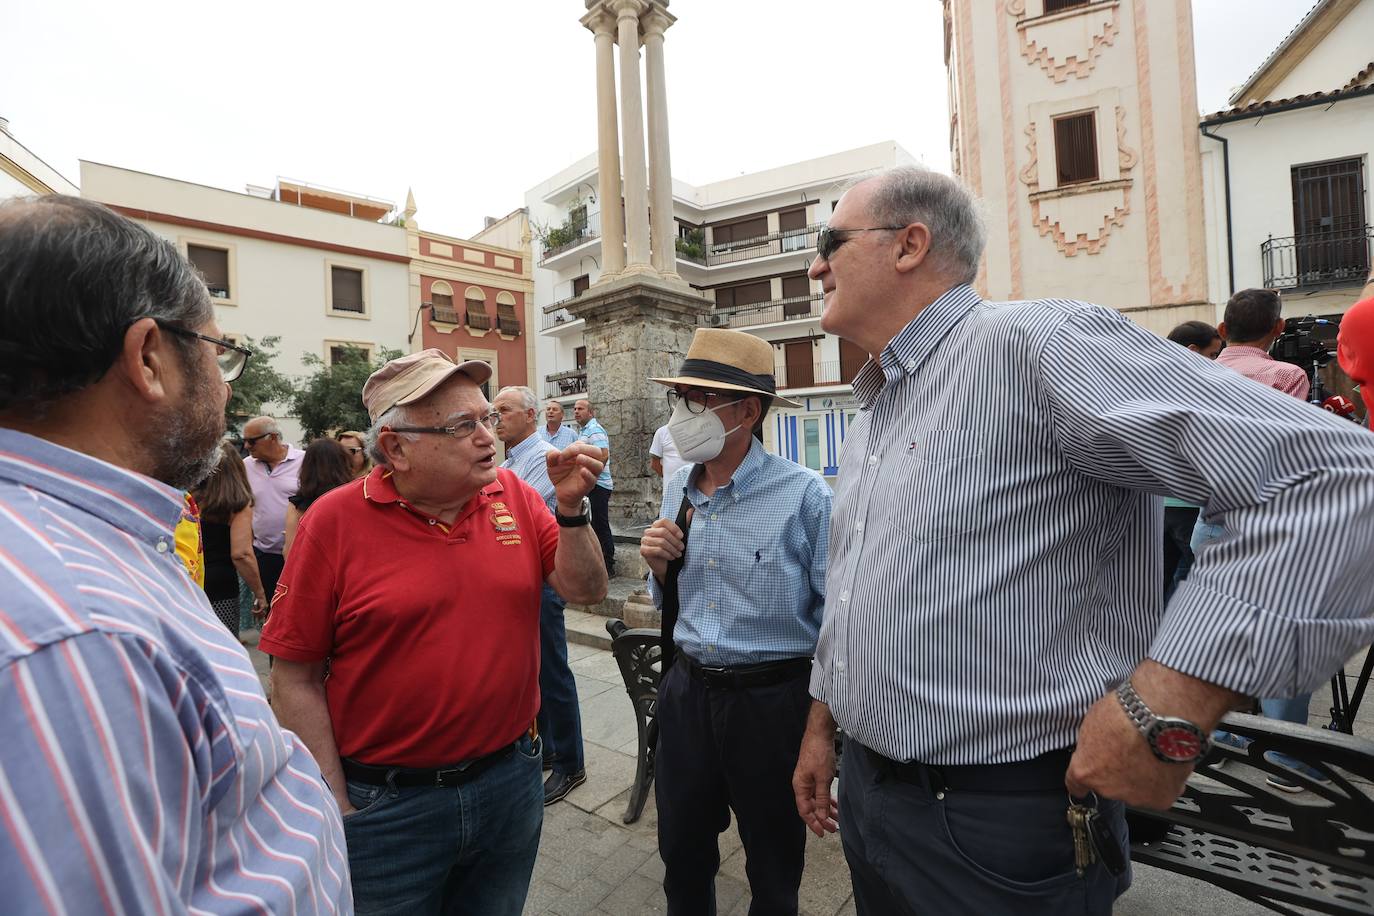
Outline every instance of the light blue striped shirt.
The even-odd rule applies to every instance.
[[[4,912],[349,914],[354,910],[340,810],[301,740],[278,726],[246,651],[218,620],[175,554],[173,529],[182,514],[182,493],[147,478],[22,433],[0,429],[0,777],[0,885]]]
[[[818,473],[769,452],[756,440],[751,440],[751,448],[729,482],[707,498],[688,480],[695,467],[687,464],[665,485],[661,516],[675,521],[685,491],[694,509],[684,567],[678,581],[680,610],[673,638],[679,649],[704,666],[736,666],[813,655],[825,601],[826,562],[831,510],[831,490]],[[652,573],[648,576],[649,592],[660,608],[663,595]]]
[[[539,437],[555,446],[560,450],[577,441],[577,433],[569,423],[562,423],[557,432],[552,435],[548,433],[547,425],[541,423],[538,428]]]
[[[581,426],[577,441],[585,442],[599,449],[607,449],[607,456],[603,468],[595,485],[609,490],[613,489],[611,470],[610,441],[607,433],[600,423],[593,417]]]
[[[1072,745],[1087,709],[1147,656],[1170,668],[1252,696],[1289,696],[1316,686],[1374,637],[1374,434],[1239,375],[1140,328],[1115,311],[1065,299],[989,304],[961,285],[923,309],[853,381],[862,410],[846,440],[837,477],[826,613],[810,688],[852,737],[889,758],[941,764],[1007,763]],[[1226,536],[1202,549],[1166,608],[1162,601],[1162,499],[1166,493],[1201,506],[1207,521],[1225,520]]]
[[[501,466],[511,470],[523,481],[539,493],[552,513],[556,511],[556,497],[555,488],[548,473],[546,454],[551,451],[560,451],[555,446],[536,435],[530,435],[515,446],[507,448],[506,457]]]

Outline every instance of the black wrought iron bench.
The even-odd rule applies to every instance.
[[[635,713],[638,735],[637,770],[623,822],[629,824],[639,820],[654,779],[654,759],[657,742],[656,701],[661,674],[660,653],[660,632],[655,629],[629,629],[621,619],[607,620],[606,627],[612,638],[612,652],[619,668]]]
[[[1225,729],[1252,741],[1245,750],[1218,745],[1191,778],[1181,798],[1166,813],[1131,809],[1132,860],[1202,880],[1281,913],[1297,914],[1300,910],[1336,914],[1374,914],[1374,742],[1332,731],[1308,728],[1255,716],[1235,714],[1226,718]],[[1329,777],[1330,782],[1315,781],[1264,757],[1270,751],[1278,751]],[[1271,774],[1302,786],[1306,791],[1292,795],[1266,785],[1265,777]]]

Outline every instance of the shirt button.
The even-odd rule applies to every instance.
[[[708,602],[707,607],[709,609],[714,609],[715,607],[715,602]]]
[[[835,664],[836,670],[840,672],[843,672],[845,668],[845,663],[841,660],[837,660]]]
[[[863,531],[863,523],[864,522],[860,521],[856,523],[855,529],[858,533]]]
[[[428,524],[432,526],[436,524],[436,520],[434,519],[428,519]]]
[[[716,566],[715,561],[713,558],[709,559],[708,560],[708,566],[712,567]]]
[[[909,371],[916,369],[916,363],[913,359],[913,361],[909,361],[905,364],[905,368]]]
[[[847,602],[851,593],[847,590],[843,590],[840,595],[840,600],[843,602]]]
[[[712,513],[710,517],[712,520],[716,520],[718,516],[717,515],[716,513]]]
[[[876,465],[878,462],[878,456],[875,454],[870,454],[868,462],[871,465]]]
[[[160,553],[166,553],[169,549],[166,540],[159,540],[156,545],[156,550]]]

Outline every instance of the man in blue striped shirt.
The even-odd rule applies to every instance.
[[[1374,541],[1374,438],[1350,424],[1262,386],[1144,331],[1113,310],[1070,300],[985,303],[972,288],[985,239],[975,199],[953,179],[918,168],[900,168],[857,184],[841,197],[809,273],[824,286],[823,328],[855,342],[873,356],[852,382],[863,409],[844,446],[837,483],[826,613],[810,688],[816,700],[794,779],[799,811],[817,834],[836,827],[830,792],[835,722],[846,732],[839,814],[859,913],[1109,911],[1130,874],[1112,875],[1102,861],[1076,869],[1064,791],[1096,802],[1123,858],[1126,840],[1121,802],[1166,809],[1177,796],[1220,717],[1247,697],[1288,695],[1314,687],[1374,636],[1374,580],[1367,572]],[[1162,495],[1197,504],[1227,532],[1202,552],[1166,606],[1161,595]]]
[[[222,340],[204,283],[170,243],[94,202],[54,196],[0,205],[0,594],[0,880],[6,913],[254,913],[351,914],[353,905],[341,817],[315,761],[296,736],[279,728],[246,651],[219,621],[176,555],[174,528],[182,514],[183,492],[215,467],[230,382],[243,370],[249,352]]]
[[[771,345],[751,335],[723,329],[698,329],[678,377],[652,380],[669,386],[670,433],[687,465],[665,483],[660,519],[643,536],[641,553],[650,567],[649,590],[657,605],[677,594],[681,612],[669,635],[678,652],[659,685],[655,782],[660,850],[665,866],[664,887],[670,914],[715,912],[714,880],[719,864],[718,838],[734,811],[746,852],[754,913],[796,913],[804,859],[805,825],[795,817],[790,782],[810,704],[807,681],[825,597],[825,570],[831,498],[829,488],[817,473],[766,451],[755,436],[771,403],[798,406],[776,394]],[[675,582],[669,575],[669,563],[683,561]],[[690,510],[685,536],[680,523]]]
[[[548,806],[561,800],[586,780],[580,713],[575,680],[568,663],[565,618],[566,601],[545,582],[542,592],[540,614],[540,653],[539,686],[541,703],[537,719],[538,729],[544,740],[544,766],[552,771],[544,786],[544,805]],[[556,514],[556,492],[548,472],[546,454],[562,450],[536,434],[537,399],[528,387],[512,386],[501,389],[491,404],[500,418],[493,431],[506,447],[506,458],[502,466],[509,469],[538,492],[551,512]]]

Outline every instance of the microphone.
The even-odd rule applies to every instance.
[[[1325,399],[1321,404],[1322,409],[1336,415],[1353,421],[1357,419],[1355,415],[1356,411],[1355,405],[1348,399],[1340,395],[1334,395]]]

